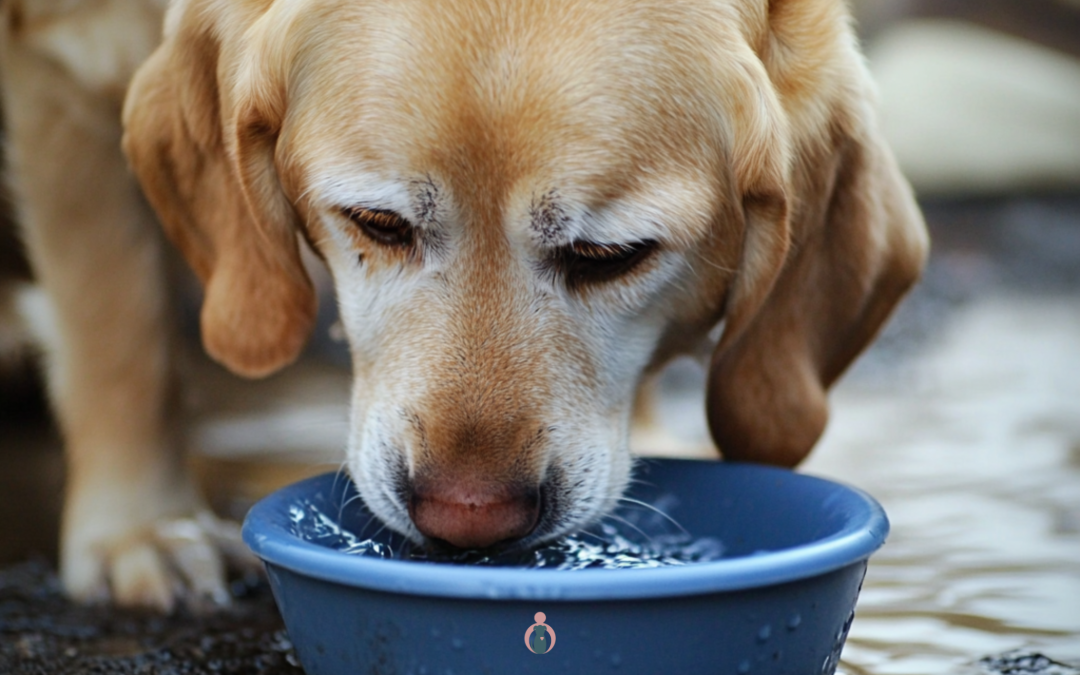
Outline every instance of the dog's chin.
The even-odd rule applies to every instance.
[[[358,445],[350,444],[347,454],[346,467],[364,505],[383,525],[416,544],[422,543],[424,538],[409,518],[406,506],[407,498],[403,491],[407,475],[403,461],[395,461],[389,458],[384,462],[363,461],[363,452]]]

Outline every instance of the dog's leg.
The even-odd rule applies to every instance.
[[[22,232],[41,293],[24,295],[21,310],[45,348],[50,394],[65,438],[68,468],[61,548],[61,574],[68,593],[81,600],[112,599],[121,604],[171,608],[180,595],[227,602],[222,561],[215,538],[221,525],[208,514],[189,477],[172,420],[168,305],[163,270],[163,241],[120,152],[119,93],[97,90],[74,77],[64,66],[10,32],[3,43],[3,100],[8,131],[8,168]]]

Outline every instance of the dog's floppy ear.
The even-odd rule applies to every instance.
[[[302,348],[314,322],[316,297],[299,255],[295,213],[282,192],[274,165],[274,142],[282,115],[279,86],[259,59],[246,57],[257,42],[252,26],[262,15],[247,2],[190,1],[174,3],[167,20],[165,41],[133,78],[124,109],[124,149],[145,193],[172,239],[206,287],[201,317],[202,341],[209,354],[235,372],[252,377],[266,375],[294,360]]]
[[[870,86],[839,3],[810,0],[770,0],[768,26],[756,38],[756,48],[781,109],[792,156],[779,195],[744,194],[745,238],[743,259],[727,299],[725,331],[712,357],[706,409],[713,436],[725,458],[790,466],[803,460],[822,433],[828,417],[826,390],[869,343],[922,270],[928,245],[925,227],[913,197],[892,156],[878,136],[869,110]]]

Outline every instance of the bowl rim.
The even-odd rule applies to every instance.
[[[267,565],[285,568],[296,574],[343,585],[391,593],[464,599],[573,601],[592,600],[623,600],[683,596],[746,590],[808,579],[864,561],[885,543],[890,524],[882,506],[866,492],[840,482],[768,466],[712,461],[707,462],[744,470],[782,473],[800,480],[825,482],[848,493],[860,507],[839,532],[819,540],[778,551],[680,566],[638,569],[593,569],[566,571],[529,568],[474,566],[392,560],[346,554],[299,538],[275,520],[279,505],[310,494],[309,485],[339,474],[329,473],[308,478],[276,491],[253,505],[242,526],[243,541]],[[661,463],[705,461],[660,459]]]

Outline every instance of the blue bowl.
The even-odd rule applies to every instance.
[[[265,561],[273,591],[299,658],[309,675],[461,675],[525,673],[680,675],[760,674],[825,675],[834,673],[851,621],[869,556],[884,543],[889,523],[880,505],[862,491],[818,478],[756,465],[684,460],[648,460],[640,464],[629,497],[652,503],[663,494],[676,494],[679,502],[665,505],[668,513],[696,537],[716,537],[724,544],[724,557],[713,562],[649,569],[590,569],[573,571],[439,564],[348,555],[299,535],[294,514],[311,505],[330,516],[329,528],[342,527],[357,533],[381,529],[362,508],[341,505],[356,494],[351,482],[334,473],[308,479],[274,493],[251,508],[243,527],[244,541]],[[532,653],[524,637],[540,611],[556,640],[546,655]]]

